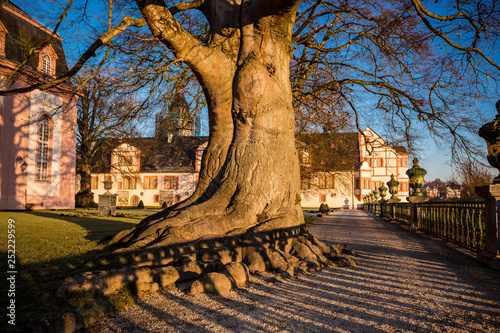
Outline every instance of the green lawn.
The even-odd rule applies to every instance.
[[[84,271],[116,267],[126,264],[129,260],[125,257],[112,255],[101,240],[123,230],[131,228],[152,212],[128,211],[119,212],[120,217],[97,217],[95,211],[74,210],[66,211],[0,212],[0,236],[2,240],[0,249],[1,261],[0,267],[3,273],[7,272],[7,253],[8,219],[15,220],[16,269],[16,327],[24,323],[35,321],[42,317],[48,316],[65,311],[72,311],[72,305],[55,295],[55,290],[65,278]],[[0,283],[0,292],[4,300],[8,290],[6,283]],[[6,323],[5,318],[0,326],[0,332]]]

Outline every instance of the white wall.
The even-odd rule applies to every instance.
[[[94,201],[98,203],[98,196],[106,192],[103,182],[106,176],[111,176],[113,183],[110,193],[115,194],[128,192],[128,205],[122,204],[122,206],[131,206],[131,197],[136,196],[141,200],[142,200],[145,206],[161,206],[161,202],[154,202],[155,195],[160,196],[161,191],[165,190],[164,185],[164,178],[170,176],[177,176],[179,181],[178,189],[172,189],[174,197],[179,195],[181,201],[189,197],[194,191],[196,187],[196,173],[139,173],[134,175],[138,180],[136,183],[136,189],[118,189],[118,182],[122,181],[124,175],[120,174],[92,174],[92,177],[98,177],[98,189],[93,189],[91,190],[94,195]],[[144,176],[154,176],[158,177],[157,189],[143,189],[143,182]]]

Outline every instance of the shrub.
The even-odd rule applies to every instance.
[[[167,202],[164,201],[161,206],[162,209],[166,209],[168,206]]]
[[[329,210],[330,210],[328,205],[326,203],[322,203],[319,208],[319,212],[323,213],[324,214],[328,214]]]
[[[144,209],[144,207],[145,209],[144,204],[142,200],[140,200],[137,207],[139,209]]]

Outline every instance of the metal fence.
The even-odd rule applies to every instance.
[[[412,224],[422,231],[434,235],[471,251],[478,253],[485,249],[485,205],[484,201],[456,201],[454,202],[435,202],[415,203],[412,205],[417,205],[416,210],[417,214]],[[369,203],[364,205],[364,209],[370,212],[386,218],[410,225],[412,222],[411,210],[412,208],[410,203]]]
[[[459,246],[475,252],[479,252],[484,250],[485,240],[485,222],[484,218],[485,206],[484,201],[456,201],[458,202],[436,203],[423,203],[419,204],[420,213],[419,216],[419,229],[449,241]]]
[[[410,203],[395,203],[394,206],[394,218],[396,221],[404,223],[408,225],[410,223],[411,215],[411,208]]]

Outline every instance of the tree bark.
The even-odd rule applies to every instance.
[[[91,190],[92,153],[91,149],[92,143],[92,136],[89,130],[94,129],[91,125],[91,121],[89,111],[90,104],[88,99],[82,96],[80,103],[82,104],[80,108],[80,113],[77,118],[79,135],[78,140],[78,147],[79,162],[78,173],[80,176],[80,189],[75,197],[75,207],[93,207],[97,206],[94,200],[94,196]]]
[[[80,163],[80,168],[78,172],[81,178],[80,181],[80,189],[76,195],[75,202],[76,207],[93,207],[97,206],[94,200],[94,196],[91,190],[91,161],[86,156],[82,156]]]
[[[210,122],[210,137],[208,146],[203,158],[199,187],[191,198],[170,210],[141,222],[137,227],[125,234],[120,234],[116,237],[122,245],[132,247],[171,245],[191,241],[208,236],[239,232],[272,230],[300,225],[303,221],[300,199],[299,161],[295,145],[294,130],[295,126],[289,72],[292,30],[298,1],[206,1],[200,9],[208,19],[214,36],[209,46],[202,45],[185,31],[175,20],[167,8],[156,0],[142,1],[137,3],[153,34],[193,69],[203,87],[208,103]]]

